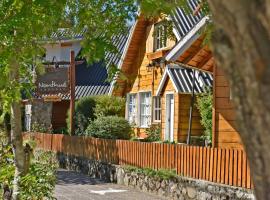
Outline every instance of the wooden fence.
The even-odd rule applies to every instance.
[[[156,169],[175,169],[179,175],[230,185],[234,186],[243,187],[248,189],[253,187],[246,155],[244,151],[239,149],[214,148],[193,146],[174,144],[147,143],[143,142],[136,142],[121,140],[115,140],[99,139],[88,137],[72,136],[53,134],[31,133],[33,134],[26,134],[25,139],[30,137],[37,142],[37,147],[47,150],[51,150],[57,152],[62,152],[66,154],[104,161],[114,164],[125,165],[130,165],[140,167],[148,167]]]

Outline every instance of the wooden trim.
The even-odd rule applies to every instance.
[[[148,53],[146,54],[148,59],[150,60],[154,60],[165,56],[165,55],[168,51],[168,49],[166,50],[158,50],[155,52]]]

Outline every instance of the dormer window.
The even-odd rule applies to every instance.
[[[166,47],[167,43],[167,40],[166,27],[164,23],[161,22],[154,25],[154,51],[160,50],[161,49],[165,47]]]

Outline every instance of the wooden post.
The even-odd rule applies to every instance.
[[[192,117],[194,104],[195,95],[194,93],[195,85],[195,69],[191,69],[193,70],[193,74],[192,89],[191,103],[190,106],[189,119],[189,123],[187,137],[187,143],[189,146],[191,137],[192,121]]]
[[[212,147],[216,147],[216,63],[214,63],[213,68],[213,94],[212,98],[213,97],[212,114]]]
[[[70,134],[73,135],[74,133],[74,123],[75,105],[75,73],[75,54],[73,50],[70,53]]]

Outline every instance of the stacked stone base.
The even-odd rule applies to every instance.
[[[136,188],[146,192],[150,192],[163,196],[168,197],[168,199],[194,200],[241,200],[248,200],[255,199],[252,190],[248,190],[246,189],[219,184],[214,183],[206,181],[194,179],[183,177],[179,177],[168,180],[163,180],[159,178],[155,178],[132,172],[128,172],[121,166],[109,164],[94,160],[90,160],[80,157],[70,156],[62,154],[58,154],[58,158],[60,167],[70,170],[81,172],[90,176],[90,177],[97,178],[123,185]]]

